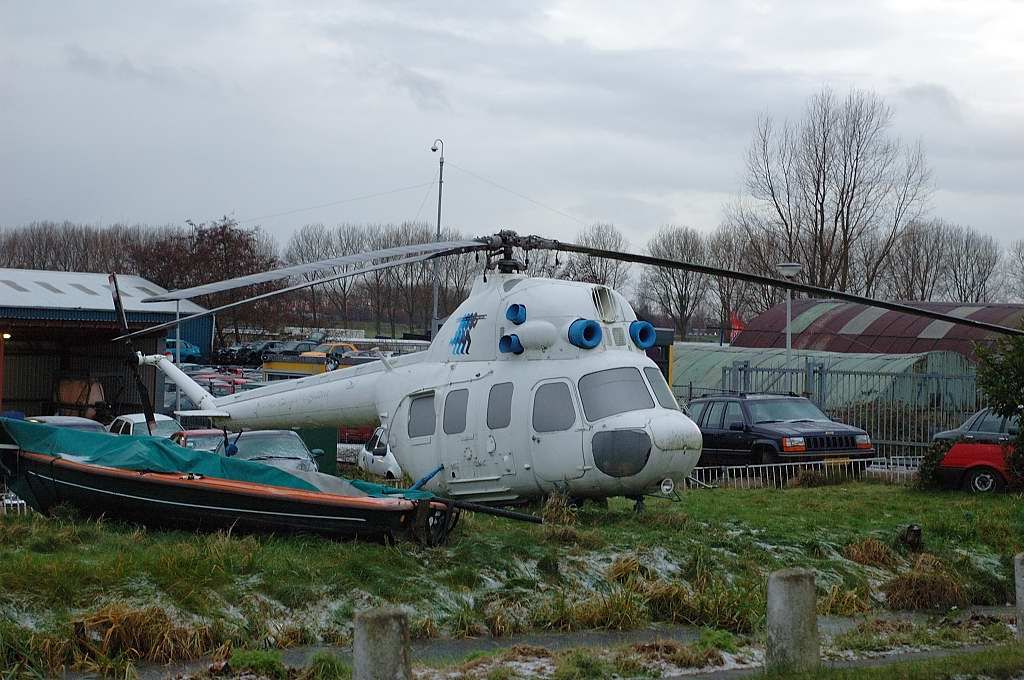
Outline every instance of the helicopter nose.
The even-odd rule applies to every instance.
[[[664,413],[652,419],[648,426],[653,442],[658,449],[664,452],[679,451],[699,451],[702,446],[702,436],[698,427],[685,415],[678,411]]]

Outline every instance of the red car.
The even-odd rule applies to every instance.
[[[1006,463],[1006,451],[1004,444],[973,441],[959,441],[949,449],[938,468],[944,485],[950,488],[960,488],[975,493],[991,493],[1005,489],[1009,479]]]

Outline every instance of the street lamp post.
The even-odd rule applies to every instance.
[[[5,355],[5,342],[11,338],[11,334],[7,332],[0,332],[0,414],[3,410],[4,373]]]
[[[786,288],[786,357],[785,364],[787,381],[787,392],[792,392],[792,316],[791,308],[792,292],[790,288]],[[777,264],[777,269],[782,276],[790,282],[802,271],[802,264],[794,262],[785,262]]]
[[[432,153],[440,151],[439,160],[437,215],[435,242],[439,242],[441,235],[441,214],[443,178],[444,153],[443,149],[444,145],[443,140],[437,138],[431,148]],[[438,305],[439,283],[439,258],[434,258],[433,267],[432,311],[430,336],[432,341],[438,329]]]

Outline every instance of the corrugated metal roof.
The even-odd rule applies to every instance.
[[[864,305],[830,300],[793,300],[793,348],[838,352],[862,352],[892,354],[903,354],[939,351],[952,351],[973,359],[973,343],[994,336],[986,331],[898,312],[882,310]],[[784,303],[768,310],[748,323],[747,328],[736,337],[732,344],[737,347],[780,348],[785,346],[786,315]],[[957,316],[1018,328],[1024,316],[1024,305],[1014,304],[967,305],[941,302],[921,303],[914,302],[916,306]]]
[[[114,308],[106,273],[67,272],[0,268],[0,308],[13,308],[64,310],[93,310],[113,313]],[[158,314],[174,314],[175,302],[143,303],[142,299],[167,293],[165,289],[139,276],[117,274],[123,303],[126,313]],[[191,301],[181,301],[181,315],[197,313],[205,310]]]

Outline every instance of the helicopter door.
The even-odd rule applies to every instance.
[[[531,448],[534,470],[539,478],[549,481],[559,481],[581,477],[584,473],[583,441],[581,424],[571,387],[566,379],[540,382],[533,390],[531,421]]]

